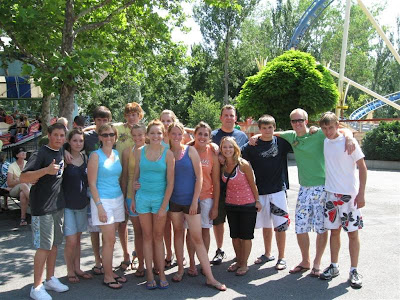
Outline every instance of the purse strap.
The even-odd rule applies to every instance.
[[[227,185],[229,181],[229,180],[236,169],[239,165],[239,162],[233,169],[229,175],[228,174],[227,180],[225,184],[226,184],[226,188],[227,186]]]

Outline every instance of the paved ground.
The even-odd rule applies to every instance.
[[[359,270],[364,276],[364,287],[360,290],[352,290],[347,282],[349,263],[347,235],[342,234],[342,248],[340,254],[341,275],[331,281],[324,281],[310,277],[307,272],[301,275],[290,275],[287,270],[279,272],[275,271],[273,261],[260,267],[252,263],[257,256],[264,252],[261,231],[256,231],[253,247],[250,257],[250,271],[245,277],[239,277],[225,271],[232,261],[234,254],[228,231],[226,233],[224,247],[228,255],[226,261],[221,265],[212,268],[216,278],[228,285],[228,292],[220,293],[204,285],[205,280],[201,275],[196,278],[185,276],[181,283],[172,283],[168,290],[147,291],[143,285],[144,281],[134,277],[132,271],[127,273],[128,282],[121,290],[113,291],[101,285],[101,275],[92,280],[82,280],[80,284],[70,285],[70,291],[63,294],[51,293],[54,299],[131,299],[135,298],[150,299],[161,297],[168,299],[196,299],[200,298],[231,299],[238,299],[242,298],[259,299],[270,297],[277,299],[400,299],[400,239],[399,186],[400,172],[369,170],[366,198],[367,203],[363,211],[365,226],[361,233],[361,250]],[[31,247],[31,228],[21,229],[16,226],[18,221],[18,210],[14,210],[0,215],[0,299],[29,299],[29,293],[33,280],[32,268],[34,252]],[[286,256],[289,267],[294,266],[300,261],[300,257],[293,226],[288,231]],[[289,205],[291,216],[293,215],[298,188],[297,169],[293,164],[289,167],[291,186],[289,193]],[[82,249],[82,264],[84,270],[90,270],[93,264],[88,234],[84,234]],[[60,249],[57,262],[56,275],[66,282],[66,270],[63,259],[63,249]],[[114,262],[115,266],[122,260],[118,244]],[[323,257],[323,267],[329,264],[329,249]],[[211,242],[210,259],[215,251],[215,242]],[[167,271],[169,281],[177,268]],[[130,228],[130,246],[132,246],[132,228]],[[313,245],[316,236],[311,234]],[[276,246],[272,249],[276,254]]]

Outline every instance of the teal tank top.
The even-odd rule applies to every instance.
[[[114,161],[108,158],[101,149],[97,149],[99,150],[93,151],[99,156],[98,165],[97,180],[96,185],[99,195],[100,199],[107,199],[116,198],[122,195],[122,191],[120,187],[119,179],[122,171],[122,166],[120,161],[119,156],[117,151],[113,149],[114,157]]]
[[[140,187],[136,194],[136,201],[144,201],[161,200],[164,198],[167,182],[166,178],[167,174],[166,155],[168,149],[165,146],[161,157],[156,161],[151,161],[147,159],[145,151],[148,146],[144,146],[141,150],[140,164],[139,165],[140,171],[140,175],[139,179]]]

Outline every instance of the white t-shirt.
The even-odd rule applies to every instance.
[[[356,148],[354,152],[350,155],[344,151],[345,147],[345,138],[343,135],[339,135],[336,139],[331,140],[326,138],[324,141],[325,173],[326,174],[325,189],[329,192],[347,195],[357,195],[359,188],[359,179],[356,162],[360,159],[365,157],[358,143],[354,140]]]

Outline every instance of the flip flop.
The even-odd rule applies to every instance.
[[[238,268],[235,274],[237,276],[243,276],[247,274],[249,270],[249,268],[247,267],[243,268]]]
[[[93,274],[96,275],[103,275],[104,273],[104,271],[103,266],[97,267],[98,266],[94,266],[92,269]]]
[[[103,285],[105,285],[110,288],[113,289],[118,289],[122,288],[122,285],[116,281],[108,282],[104,282],[103,280]],[[114,287],[110,285],[119,285],[115,287]]]
[[[277,264],[276,262],[275,269],[278,270],[283,270],[287,268],[287,266],[286,261],[282,259],[278,259]]]
[[[81,273],[83,274],[75,274],[79,277],[85,279],[92,279],[93,277],[92,275],[86,272]]]
[[[269,257],[264,254],[262,255],[256,259],[254,263],[257,264],[261,264],[271,261],[275,260],[275,257],[273,256],[269,256]]]
[[[311,278],[312,277],[319,278],[321,270],[319,269],[317,269],[313,267],[310,273]]]
[[[76,284],[74,283],[78,283],[80,282],[78,277],[75,275],[71,275],[73,276],[67,276],[69,283]]]
[[[27,219],[21,219],[20,222],[19,226],[27,226],[28,224],[26,220]]]
[[[160,283],[157,287],[160,289],[168,289],[169,287],[169,285],[168,281],[166,281],[160,280]]]
[[[135,277],[144,277],[145,275],[145,269],[141,270],[138,270],[134,273]]]
[[[184,272],[181,274],[180,275],[177,271],[177,273],[175,273],[172,279],[172,281],[177,283],[182,281],[182,279],[185,273]]]
[[[238,263],[234,263],[230,265],[227,270],[229,272],[236,272],[240,267]]]
[[[118,282],[119,283],[126,283],[127,281],[127,279],[125,277],[117,276],[113,278],[115,279],[114,280]]]
[[[311,269],[308,267],[304,267],[300,265],[299,265],[297,266],[293,269],[288,272],[291,274],[303,273],[309,270]]]
[[[207,286],[213,288],[214,288],[220,291],[226,291],[227,289],[225,285],[226,284],[223,284],[218,282],[214,284],[212,284],[206,283]]]
[[[146,289],[149,290],[153,290],[157,288],[157,285],[155,280],[153,280],[149,282],[146,282]]]

